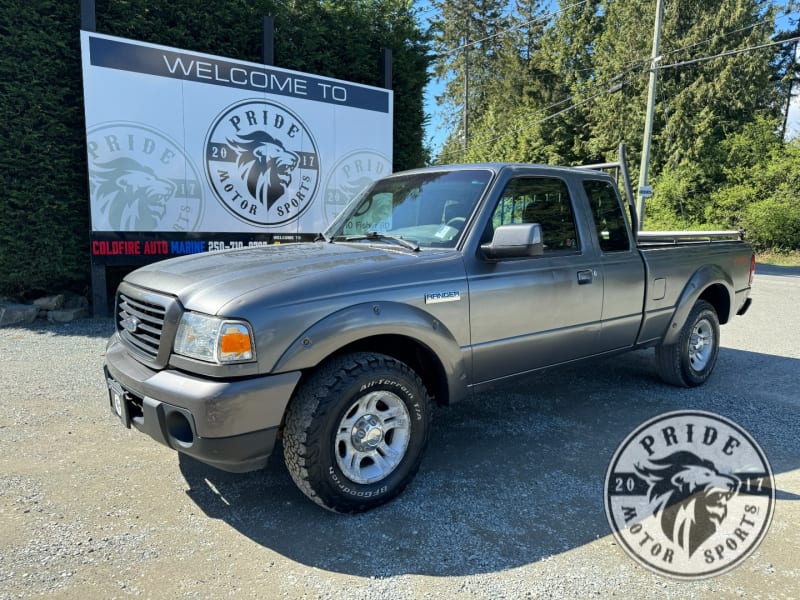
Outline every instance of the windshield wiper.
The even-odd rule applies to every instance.
[[[322,241],[331,243],[333,240],[328,238],[325,234],[324,232],[321,232],[317,233],[313,241],[315,242]]]
[[[370,241],[388,241],[393,242],[408,249],[416,252],[420,250],[419,244],[399,237],[372,231],[362,235],[340,236],[336,237],[346,242],[367,240]]]

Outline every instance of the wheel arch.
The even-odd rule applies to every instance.
[[[730,319],[731,303],[731,295],[729,291],[724,285],[717,283],[708,287],[699,295],[698,300],[705,300],[711,304],[717,313],[720,325],[727,323]]]
[[[275,366],[275,372],[303,371],[300,383],[322,364],[341,355],[357,352],[372,352],[390,356],[405,363],[419,375],[433,400],[442,405],[465,398],[468,393],[466,363],[461,349],[451,332],[435,317],[415,307],[399,303],[377,301],[353,306],[331,314],[314,324],[290,344]]]
[[[696,271],[689,279],[680,296],[662,343],[666,345],[675,343],[680,335],[681,330],[696,302],[701,299],[710,303],[716,310],[720,325],[729,322],[734,292],[733,282],[729,274],[717,265],[705,265]]]

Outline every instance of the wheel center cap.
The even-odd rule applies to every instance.
[[[704,337],[698,334],[692,339],[692,344],[696,352],[698,352],[706,345],[706,341]]]
[[[354,447],[361,452],[366,452],[375,449],[383,440],[383,432],[380,420],[373,415],[369,414],[361,417],[354,425],[351,431],[352,442]]]

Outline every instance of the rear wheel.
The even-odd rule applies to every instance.
[[[716,362],[719,346],[719,322],[717,314],[713,306],[705,300],[699,300],[692,309],[682,329],[678,339],[674,344],[656,346],[656,362],[659,374],[667,383],[684,387],[694,387],[703,384],[711,374]]]
[[[358,353],[336,358],[312,375],[298,391],[287,412],[284,433],[284,452],[288,469],[297,486],[313,501],[330,510],[348,513],[365,511],[391,500],[403,490],[417,472],[427,442],[431,416],[430,402],[423,383],[413,370],[396,359],[380,354]]]

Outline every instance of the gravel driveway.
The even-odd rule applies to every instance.
[[[750,313],[722,328],[723,346],[714,376],[702,389],[684,390],[662,385],[655,374],[652,351],[644,351],[548,371],[435,413],[431,442],[417,478],[403,495],[388,505],[362,516],[341,516],[324,511],[301,496],[277,455],[265,471],[241,475],[225,474],[180,456],[137,432],[125,430],[109,413],[101,368],[105,342],[113,327],[108,319],[0,330],[0,598],[121,598],[575,598],[616,596],[635,598],[800,597],[800,448],[797,419],[800,412],[799,273],[766,269],[757,275]],[[654,415],[683,408],[703,409],[727,416],[746,428],[765,450],[775,472],[778,498],[771,530],[757,551],[735,570],[707,581],[683,582],[662,578],[640,567],[615,544],[604,515],[603,486],[606,468],[616,447],[633,428]]]

